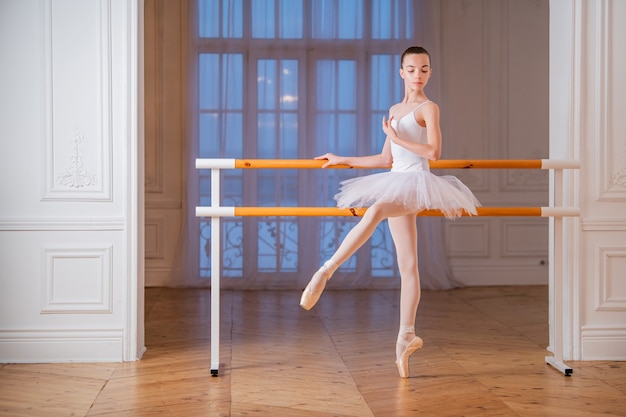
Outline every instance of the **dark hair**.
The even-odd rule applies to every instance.
[[[401,56],[401,67],[402,67],[404,60],[405,56],[413,54],[424,54],[428,56],[430,62],[430,55],[426,49],[420,46],[411,46],[405,50]]]

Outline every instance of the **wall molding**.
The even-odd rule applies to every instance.
[[[109,244],[97,245],[87,244],[79,245],[46,245],[42,246],[43,277],[42,306],[40,313],[47,314],[69,314],[112,313],[113,297],[113,267],[112,254],[113,246]]]
[[[547,262],[549,249],[548,240],[549,231],[548,222],[540,223],[532,219],[508,219],[504,218],[501,223],[501,256],[504,258],[516,258],[543,257]],[[524,239],[519,237],[533,229],[535,230],[535,234],[534,238]],[[542,243],[541,235],[545,237],[545,248],[537,244]],[[529,245],[525,248],[520,245],[520,242]]]
[[[548,292],[548,267],[544,265],[512,264],[511,263],[496,265],[473,265],[463,264],[456,262],[451,262],[451,267],[455,280],[460,282],[467,286],[495,286],[518,285],[545,285]]]
[[[598,272],[598,276],[595,282],[595,290],[596,298],[595,307],[596,311],[626,311],[626,286],[623,294],[618,293],[620,285],[619,282],[623,280],[626,263],[626,246],[617,247],[596,245],[595,252],[596,261],[593,269]],[[617,264],[620,257],[622,261],[622,265]]]
[[[584,218],[581,223],[581,229],[584,231],[626,231],[626,218]]]
[[[20,219],[0,218],[0,231],[97,231],[121,231],[127,229],[127,223],[124,218],[112,217],[114,218],[98,218],[94,219],[90,218],[81,219],[75,218],[70,218],[29,219],[25,218]]]
[[[146,244],[145,249],[145,255],[146,259],[164,259],[165,227],[166,220],[164,216],[157,216],[151,215],[145,217],[145,240]]]
[[[47,329],[36,329],[34,330],[0,330],[0,362],[9,363],[39,363],[66,362],[119,362],[124,360],[123,355],[124,329],[51,330]]]
[[[491,245],[490,234],[491,223],[486,219],[472,219],[476,221],[457,222],[453,223],[449,222],[446,223],[446,252],[449,257],[456,258],[489,258],[491,255],[490,247]],[[467,242],[474,242],[468,246]],[[462,242],[457,244],[456,242]]]
[[[101,0],[96,3],[77,3],[71,8],[64,8],[62,3],[42,0],[42,50],[44,64],[42,65],[44,120],[43,132],[45,169],[44,170],[42,201],[112,201],[112,165],[111,154],[113,125],[112,110],[112,33],[111,0]],[[68,27],[72,28],[76,35],[70,35]],[[89,25],[89,33],[81,32]],[[92,91],[86,85],[95,87]]]
[[[582,360],[607,360],[622,361],[626,360],[626,328],[614,326],[583,326],[581,330]]]
[[[599,146],[598,157],[596,163],[598,168],[597,199],[602,202],[626,201],[626,171],[624,155],[626,151],[626,145],[622,142],[623,149],[616,149],[619,142],[613,139],[615,134],[613,126],[616,122],[612,119],[620,117],[616,112],[612,112],[614,100],[612,96],[621,90],[615,87],[621,84],[615,80],[622,78],[613,49],[619,47],[613,36],[615,22],[612,10],[612,1],[597,2],[595,13],[597,14],[596,31],[594,35],[595,44],[589,51],[596,51],[596,55],[591,58],[595,64],[593,81],[595,85],[593,87],[597,92],[595,105],[591,108],[595,111],[596,123],[593,127],[594,143]],[[622,156],[621,161],[616,161],[616,156]]]

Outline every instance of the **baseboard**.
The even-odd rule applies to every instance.
[[[451,266],[453,274],[455,280],[461,283],[465,286],[506,286],[529,285],[548,285],[548,271],[546,266],[510,265],[454,265],[454,262]]]
[[[582,360],[597,360],[622,361],[626,360],[626,327],[598,327],[584,326],[581,330],[582,354]]]
[[[21,331],[17,330],[8,331],[0,329],[0,363],[41,363],[64,362],[123,362],[123,330],[80,330],[76,331],[38,330]]]

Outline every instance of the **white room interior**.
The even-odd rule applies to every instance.
[[[191,52],[189,21],[193,9],[187,1],[146,0],[82,2],[77,0],[0,1],[1,110],[0,291],[0,362],[134,361],[145,351],[143,332],[143,290],[145,286],[208,286],[209,280],[173,279],[190,259],[180,259],[180,233],[194,223],[187,185],[193,175],[189,150],[194,132],[190,124],[189,88]],[[563,299],[563,354],[567,360],[626,360],[626,128],[624,119],[626,54],[619,42],[625,35],[626,4],[620,1],[544,0],[424,0],[423,42],[429,46],[442,75],[430,86],[445,115],[446,159],[575,159],[581,162],[581,171],[565,172],[564,206],[580,207],[582,216],[563,220],[562,291],[551,296]],[[449,262],[455,278],[464,285],[549,285],[549,220],[526,218],[483,218],[445,224],[444,231]],[[547,205],[550,177],[547,173],[467,171],[457,175],[480,194],[483,205]],[[293,284],[302,287],[308,276]]]

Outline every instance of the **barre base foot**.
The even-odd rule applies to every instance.
[[[557,362],[554,357],[550,356],[546,356],[545,359],[547,364],[553,367],[558,370],[566,376],[571,376],[573,372],[573,369],[561,362]]]
[[[218,375],[218,369],[211,369],[211,376],[213,377],[217,377]]]

